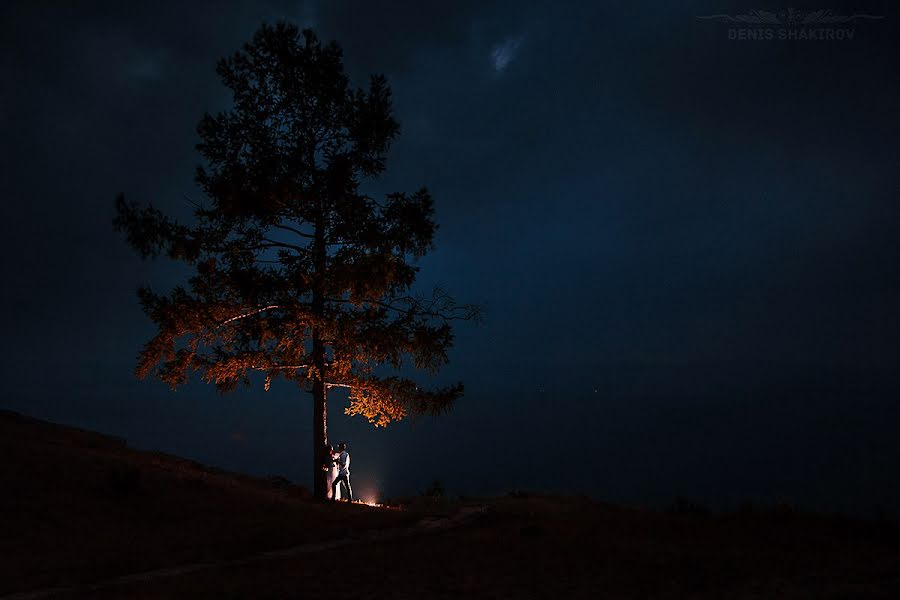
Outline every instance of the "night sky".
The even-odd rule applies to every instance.
[[[203,113],[227,109],[231,97],[215,76],[215,61],[248,40],[261,22],[287,18],[343,45],[347,70],[357,84],[376,71],[388,75],[402,132],[373,191],[432,189],[440,226],[436,250],[422,261],[419,290],[441,283],[460,300],[484,305],[484,323],[460,325],[451,364],[437,380],[464,380],[468,391],[450,415],[378,429],[343,415],[344,397],[335,392],[330,402],[329,437],[350,442],[355,490],[365,497],[416,493],[438,478],[450,494],[501,494],[517,488],[587,495],[616,502],[664,507],[680,495],[714,507],[783,500],[816,509],[900,514],[900,171],[900,12],[891,1],[804,7],[885,16],[829,26],[854,29],[853,40],[731,40],[728,24],[696,16],[746,13],[754,6],[729,2],[397,2],[301,2],[4,2],[0,94],[3,290],[2,408],[124,437],[136,447],[175,453],[221,467],[310,483],[310,397],[283,381],[222,396],[198,382],[173,393],[162,383],[134,380],[135,353],[155,330],[138,306],[134,290],[143,283],[167,290],[185,277],[183,268],[164,261],[142,262],[110,225],[117,192],[185,217],[193,210],[196,124]]]

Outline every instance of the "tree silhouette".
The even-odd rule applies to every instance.
[[[378,201],[362,192],[360,185],[384,172],[387,150],[399,131],[392,114],[390,87],[383,76],[372,76],[367,90],[352,88],[344,72],[341,48],[335,43],[322,44],[312,31],[284,23],[262,26],[240,52],[219,61],[216,72],[233,93],[233,109],[215,115],[205,114],[198,127],[203,165],[197,168],[196,180],[209,202],[195,206],[193,225],[181,224],[149,205],[141,206],[117,197],[115,227],[126,234],[128,242],[145,258],[163,254],[192,266],[193,272],[187,283],[162,296],[144,287],[137,292],[145,313],[158,325],[158,332],[140,351],[136,372],[140,378],[153,374],[175,388],[188,382],[191,370],[223,392],[251,383],[251,372],[263,373],[265,391],[276,377],[298,383],[313,399],[313,467],[316,497],[325,498],[326,394],[331,387],[349,388],[348,415],[361,415],[378,428],[411,414],[440,414],[464,392],[461,383],[427,392],[400,372],[408,361],[418,369],[437,371],[446,361],[453,338],[451,320],[475,318],[478,307],[458,304],[440,288],[425,297],[411,292],[418,268],[415,264],[432,246],[435,229],[432,198],[425,188],[413,193],[393,193]]]

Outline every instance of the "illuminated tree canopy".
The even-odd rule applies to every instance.
[[[462,383],[427,391],[400,373],[405,364],[434,372],[447,362],[453,340],[452,321],[474,319],[478,307],[458,304],[440,288],[424,296],[412,292],[418,269],[415,262],[431,249],[436,228],[432,198],[426,189],[372,198],[360,186],[384,172],[387,150],[400,131],[392,115],[391,91],[384,77],[372,76],[366,89],[353,88],[345,74],[340,46],[320,43],[313,32],[282,23],[262,26],[242,50],[219,61],[217,72],[233,94],[233,108],[215,115],[206,114],[198,125],[202,163],[195,178],[207,199],[196,206],[192,224],[180,223],[154,208],[117,198],[114,225],[144,258],[162,255],[191,265],[192,276],[165,296],[143,287],[138,294],[144,310],[159,330],[140,352],[136,371],[139,377],[156,376],[175,388],[188,382],[191,371],[224,392],[251,383],[252,372],[262,373],[266,391],[276,378],[292,381],[313,395],[316,496],[323,496],[322,450],[327,443],[325,401],[328,388],[349,388],[348,414],[362,416],[379,427],[413,414],[440,414],[463,393]]]

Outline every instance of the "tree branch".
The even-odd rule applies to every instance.
[[[478,318],[478,305],[460,305],[446,306],[441,310],[432,310],[439,299],[434,300],[426,306],[417,299],[412,297],[397,298],[390,303],[381,301],[366,301],[362,304],[376,305],[405,315],[412,310],[416,315],[438,318],[449,321],[458,320],[470,320]],[[329,302],[335,302],[349,304],[350,300],[342,298],[332,298]],[[393,302],[407,302],[411,305],[406,307],[395,306]]]
[[[262,240],[267,243],[259,247],[281,247],[285,248],[292,249],[302,254],[307,252],[306,248],[292,244],[281,242],[267,238],[262,238]]]
[[[269,305],[264,307],[260,307],[249,312],[232,317],[226,320],[219,324],[220,327],[232,322],[238,320],[252,316],[268,310],[283,308],[283,306],[279,305]]]
[[[293,227],[277,224],[273,224],[272,226],[279,229],[290,231],[301,237],[312,239],[314,239],[315,236],[311,234],[305,233]]]

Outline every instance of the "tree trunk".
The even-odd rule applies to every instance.
[[[313,477],[314,481],[313,494],[316,499],[327,499],[327,473],[322,466],[327,464],[327,448],[328,443],[327,428],[327,416],[326,387],[324,381],[321,376],[315,379],[313,383]],[[314,330],[313,337],[313,354],[317,369],[324,368],[324,353],[318,338],[318,333]]]
[[[313,384],[313,394],[314,498],[327,500],[327,474],[323,467],[328,459],[326,447],[328,443],[327,428],[327,408],[326,397],[327,391],[325,366],[325,345],[321,337],[321,329],[317,321],[323,317],[325,304],[323,290],[323,279],[325,275],[326,261],[325,221],[321,202],[315,224],[313,249],[315,273],[312,289],[312,311],[313,315],[312,340],[312,361],[315,372]]]

